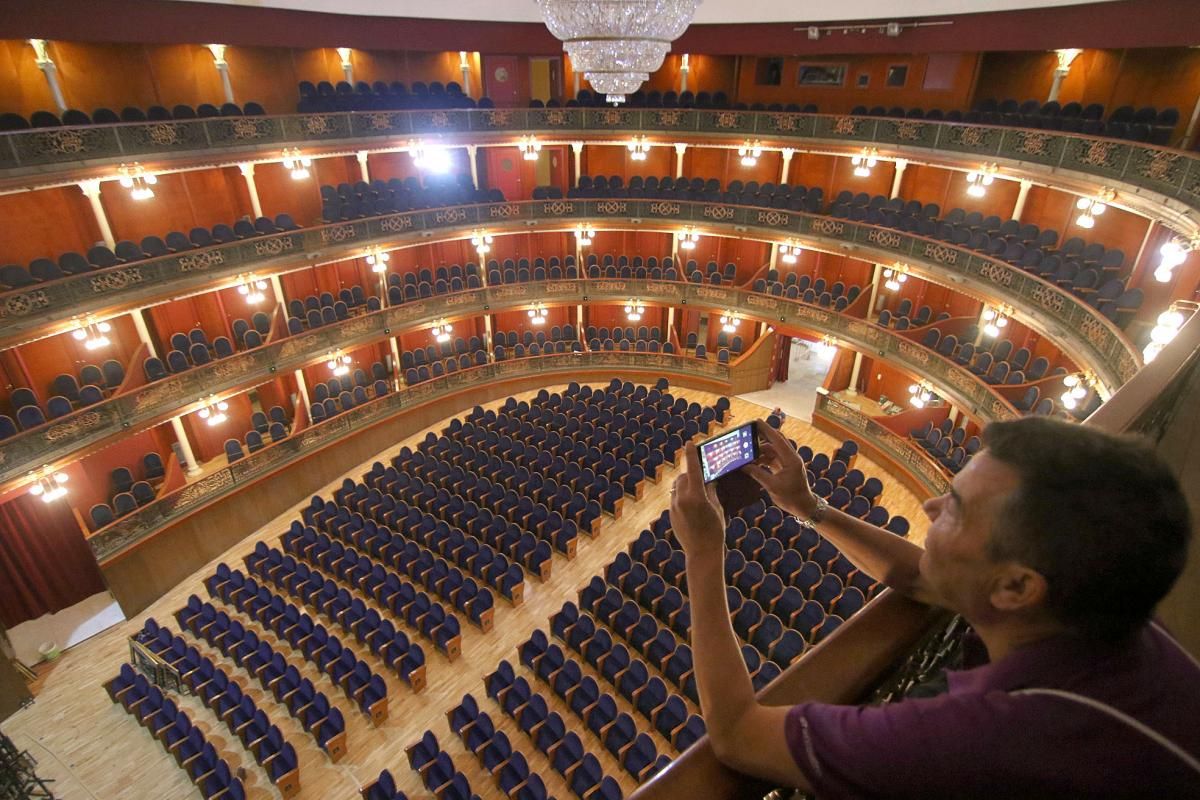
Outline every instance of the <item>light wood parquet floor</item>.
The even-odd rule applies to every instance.
[[[648,485],[642,501],[627,501],[620,520],[605,516],[598,538],[582,537],[574,561],[555,554],[550,581],[527,580],[524,605],[515,608],[498,598],[494,629],[486,634],[464,623],[462,656],[452,664],[431,646],[426,646],[428,685],[419,695],[377,663],[350,637],[339,637],[384,676],[389,689],[389,718],[377,729],[325,678],[284,644],[277,648],[344,712],[347,722],[349,755],[333,765],[310,737],[248,675],[214,649],[185,635],[241,684],[296,747],[300,760],[301,799],[351,800],[386,767],[410,798],[429,795],[408,765],[403,750],[431,728],[484,800],[504,797],[495,783],[447,727],[445,715],[469,691],[529,760],[531,770],[540,774],[552,796],[565,800],[573,796],[547,759],[484,692],[482,678],[502,659],[508,659],[548,700],[628,795],[636,784],[554,694],[517,660],[517,647],[538,627],[549,632],[548,619],[594,575],[598,573],[669,505],[669,487],[678,470],[669,467],[661,483]],[[173,614],[193,592],[207,599],[201,581],[216,567],[214,560],[142,614],[68,651],[46,681],[34,704],[3,723],[3,731],[39,760],[39,774],[54,779],[56,796],[67,799],[190,800],[201,797],[176,763],[130,715],[111,703],[101,687],[128,657],[127,639],[151,616],[178,632]],[[279,794],[232,733],[193,697],[180,701],[234,769],[241,766],[250,800],[278,799]],[[925,534],[919,500],[876,465],[860,456],[858,467],[884,481],[883,501],[892,514],[902,514],[914,523],[913,539],[920,542]],[[220,558],[235,567],[260,539],[272,545],[309,498],[299,496],[295,507],[248,537]],[[840,443],[803,422],[789,418],[784,429],[789,436],[829,453]],[[618,695],[618,707],[631,713],[641,730],[650,732],[660,753],[674,754],[674,749]],[[762,408],[732,398],[733,425],[761,414]],[[675,388],[673,393],[704,404],[715,402],[716,394]],[[402,445],[416,446],[424,432],[382,450],[376,459],[386,462]],[[262,636],[264,629],[229,607],[230,612]],[[348,475],[357,478],[371,466],[368,461]],[[340,478],[320,492],[326,496],[342,482]],[[534,391],[516,397],[531,400]]]

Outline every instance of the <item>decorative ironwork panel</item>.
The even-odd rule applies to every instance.
[[[1194,168],[1198,162],[1196,158],[1177,151],[1162,150],[1154,148],[1131,146],[1130,154],[1124,179],[1153,189],[1168,195],[1176,195],[1184,184],[1189,168]]]
[[[601,107],[603,108],[589,108],[583,109],[583,123],[585,128],[592,129],[617,130],[636,130],[641,128],[638,111],[628,109]]]
[[[187,120],[183,121],[163,121],[132,125],[117,126],[116,130],[124,154],[146,154],[204,149],[212,144],[206,129],[206,122],[201,120]]]
[[[10,140],[13,144],[17,161],[22,165],[33,165],[72,162],[92,159],[120,157],[123,153],[116,131],[116,126],[92,126],[88,127],[75,127],[38,129],[11,136]]]
[[[936,147],[944,149],[976,153],[982,155],[990,155],[998,153],[1000,144],[1005,130],[1001,128],[979,125],[949,125],[941,128],[937,140]]]
[[[402,136],[411,134],[413,130],[411,115],[404,112],[371,111],[367,112],[356,112],[349,115],[351,128],[356,136]]]
[[[938,135],[939,128],[936,124],[914,119],[883,119],[877,121],[875,137],[878,141],[906,145],[925,147],[933,147]]]
[[[746,111],[722,110],[703,110],[696,112],[699,126],[702,131],[714,132],[753,133],[756,128],[757,115]]]
[[[807,138],[816,136],[816,125],[821,118],[811,115],[791,113],[772,113],[756,113],[755,132],[767,135],[780,135],[793,136],[799,138]]]
[[[1016,129],[1005,131],[999,152],[999,156],[1022,161],[1030,161],[1055,166],[1061,161],[1069,137],[1049,131]]]
[[[576,130],[584,128],[584,115],[582,109],[574,108],[545,108],[541,109],[530,109],[524,112],[528,121],[526,126],[533,129],[556,130]],[[486,119],[490,111],[479,112]],[[505,129],[513,129],[506,125]],[[496,124],[491,127],[501,127]]]
[[[288,116],[283,118],[285,136],[290,140],[297,140],[301,141],[348,138],[351,134],[350,116],[346,114],[299,114]]]
[[[1073,138],[1065,149],[1060,166],[1067,169],[1073,169],[1091,174],[1118,178],[1123,175],[1132,149],[1128,143],[1109,139],[1095,139]]]
[[[692,131],[698,128],[700,119],[698,111],[680,108],[669,109],[647,109],[641,112],[641,128],[649,130],[674,131]]]
[[[412,129],[414,133],[447,133],[468,131],[471,127],[468,112],[461,110],[435,109],[433,110],[422,110],[410,112],[412,121]]]
[[[214,146],[237,146],[246,144],[281,143],[285,142],[282,118],[265,116],[247,116],[245,117],[227,117],[205,120],[203,124],[210,144]]]
[[[818,138],[840,140],[870,141],[874,137],[876,121],[868,117],[854,116],[836,116],[822,115],[815,118],[814,135]]]

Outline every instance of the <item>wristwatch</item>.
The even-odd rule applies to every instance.
[[[828,502],[823,497],[815,496],[816,504],[813,512],[807,520],[797,519],[803,526],[814,529],[816,525],[821,522],[829,506]]]

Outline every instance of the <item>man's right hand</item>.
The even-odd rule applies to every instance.
[[[768,440],[760,446],[760,458],[743,469],[750,475],[769,493],[774,503],[785,511],[807,520],[815,512],[817,500],[808,483],[806,466],[803,460],[781,432],[761,420],[756,425],[757,431]]]

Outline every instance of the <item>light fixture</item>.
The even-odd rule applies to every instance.
[[[789,239],[787,242],[779,246],[779,252],[780,260],[787,264],[793,264],[797,263],[798,257],[802,252],[802,247],[793,240]]]
[[[932,385],[927,381],[922,379],[916,383],[909,386],[908,391],[910,395],[909,403],[916,408],[923,408],[939,399],[937,394],[933,390]]]
[[[309,178],[311,173],[309,169],[312,163],[311,159],[307,156],[303,156],[298,148],[285,148],[282,153],[282,163],[285,168],[290,170],[292,180],[303,180]]]
[[[635,299],[631,299],[624,307],[627,320],[631,322],[637,322],[641,320],[645,310],[644,304]]]
[[[452,326],[444,320],[441,320],[431,328],[431,333],[438,343],[445,343],[450,341],[452,330]]]
[[[472,235],[471,242],[480,257],[485,256],[491,249],[491,245],[493,242],[493,237],[485,232],[477,229]]]
[[[1187,241],[1180,238],[1174,238],[1160,246],[1160,262],[1154,273],[1155,280],[1162,283],[1166,283],[1172,281],[1174,269],[1183,263],[1191,252],[1200,244],[1200,240]]]
[[[329,359],[326,363],[327,367],[335,377],[340,377],[349,373],[349,369],[353,362],[351,356],[345,354],[329,352]]]
[[[537,161],[541,149],[541,145],[534,136],[522,136],[518,146],[524,160],[531,161]]]
[[[1157,317],[1156,324],[1150,333],[1150,341],[1143,350],[1144,362],[1148,364],[1154,360],[1167,344],[1173,340],[1182,326],[1198,308],[1197,304],[1189,301],[1177,301]]]
[[[118,172],[121,176],[119,180],[121,186],[130,190],[131,198],[138,201],[143,201],[154,197],[154,192],[150,187],[157,183],[157,176],[152,173],[147,173],[140,163],[134,162],[129,164],[121,164],[118,168]]]
[[[630,153],[630,159],[634,161],[646,161],[651,146],[648,142],[646,135],[633,136],[627,148]]]
[[[742,166],[749,167],[755,166],[762,153],[762,149],[759,140],[752,141],[747,139],[742,146],[738,148],[738,154],[740,158]]]
[[[426,144],[419,140],[411,140],[409,146],[409,152],[415,165],[420,169],[440,173],[448,172],[450,168],[450,156],[448,150],[443,146]]]
[[[1076,207],[1081,213],[1076,219],[1076,224],[1080,227],[1087,229],[1093,228],[1095,224],[1095,218],[1105,212],[1108,203],[1116,194],[1111,190],[1104,190],[1094,198],[1081,197],[1076,203]]]
[[[869,177],[871,173],[871,169],[876,166],[878,152],[876,148],[863,148],[861,154],[855,156],[850,159],[854,170],[853,174],[857,177]]]
[[[898,291],[903,283],[907,281],[908,276],[907,273],[908,267],[904,264],[897,263],[893,267],[884,269],[882,276],[884,280],[884,288],[890,291]]]
[[[978,198],[984,197],[986,193],[986,187],[993,183],[997,168],[995,164],[986,164],[978,170],[967,173],[967,186],[966,193],[970,196]]]
[[[105,321],[94,322],[90,317],[72,332],[73,338],[84,343],[87,350],[94,350],[108,346],[110,341],[106,334],[111,331],[111,324]]]
[[[660,68],[673,40],[683,34],[701,0],[627,0],[599,3],[576,0],[537,0],[547,27],[554,36],[563,42],[574,70],[583,74],[595,91],[606,96],[607,103],[620,103]]]
[[[265,280],[248,277],[238,286],[238,292],[245,297],[247,302],[256,305],[264,301],[265,297],[265,291],[268,284]]]
[[[217,401],[214,395],[210,395],[204,406],[198,412],[198,416],[206,421],[209,426],[214,427],[226,421],[227,417],[226,412],[228,408],[228,404],[224,401]]]
[[[67,474],[62,472],[51,472],[47,466],[43,474],[37,477],[29,490],[32,495],[41,497],[42,501],[47,504],[51,503],[65,496],[68,490],[65,485],[68,480]]]
[[[1074,60],[1081,54],[1082,50],[1075,48],[1065,48],[1054,51],[1057,58],[1057,69],[1064,73],[1068,72]]]
[[[1066,390],[1060,397],[1060,401],[1064,408],[1071,410],[1075,409],[1095,383],[1095,378],[1086,372],[1068,374],[1063,379],[1063,384]]]
[[[590,224],[584,223],[576,229],[575,234],[579,247],[588,247],[593,243],[595,234],[594,230]]]
[[[723,333],[731,334],[735,332],[740,322],[740,320],[733,311],[726,311],[719,319],[722,328],[721,329]]]
[[[545,324],[548,314],[547,310],[542,303],[537,303],[534,307],[527,312],[532,324],[540,326]]]
[[[691,227],[686,227],[676,235],[679,242],[679,248],[685,250],[694,250],[700,238],[700,234]]]
[[[983,333],[989,337],[993,337],[999,336],[1001,330],[1007,326],[1009,318],[1012,313],[1008,306],[1001,306],[997,307],[985,306],[982,316],[985,322],[983,329]]]
[[[829,335],[824,335],[816,344],[814,348],[820,358],[826,361],[831,361],[837,351],[838,343],[836,338]]]
[[[374,273],[380,274],[386,272],[387,268],[387,263],[390,259],[390,255],[379,247],[375,247],[366,255],[365,260]]]

